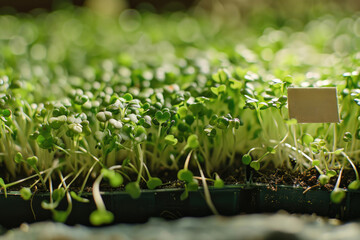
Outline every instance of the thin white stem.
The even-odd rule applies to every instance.
[[[205,196],[205,199],[208,205],[211,210],[215,215],[219,215],[219,214],[213,203],[211,199],[210,193],[207,184],[206,179],[200,165],[198,161],[196,159],[196,162],[198,166],[201,177],[202,182]]]

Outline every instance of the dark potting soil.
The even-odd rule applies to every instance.
[[[286,185],[302,187],[306,190],[310,190],[313,188],[320,188],[331,191],[333,190],[337,180],[337,176],[330,179],[329,183],[321,187],[318,180],[319,174],[315,168],[308,169],[301,172],[299,171],[292,171],[287,168],[277,168],[269,166],[265,169],[261,169],[257,172],[248,166],[240,166],[238,167],[227,168],[218,172],[220,178],[224,181],[225,185],[230,185],[260,183],[267,184],[270,189],[276,190],[276,185]],[[180,188],[185,188],[185,183],[177,179],[177,171],[160,168],[158,172],[151,175],[161,178],[164,184],[159,187],[161,189]],[[353,169],[344,169],[341,179],[340,187],[346,189],[349,184],[356,179]],[[107,180],[103,179],[101,186],[101,191],[115,191],[124,190],[124,185],[117,188],[110,187]],[[16,191],[22,189],[20,188],[29,186],[33,183],[31,180],[9,188],[8,190]],[[95,179],[88,179],[88,185],[84,188],[84,192],[92,192],[92,183]],[[75,182],[70,189],[76,192],[79,191],[82,182]],[[142,180],[139,186],[143,189],[147,189],[146,183]],[[41,192],[45,191],[39,182],[37,186],[37,191]],[[195,169],[191,169],[194,175],[200,175]],[[212,186],[214,182],[207,181],[208,186]],[[54,180],[53,185],[57,187],[58,181]],[[200,187],[202,184],[202,180],[198,178]],[[125,185],[128,181],[125,178]]]
[[[331,191],[333,190],[337,180],[337,176],[330,179],[329,183],[321,187],[318,180],[319,174],[315,168],[308,169],[301,172],[299,171],[292,171],[287,168],[277,168],[269,166],[265,169],[261,169],[256,171],[247,166],[241,166],[239,167],[228,168],[218,172],[220,178],[224,181],[225,185],[231,185],[253,183],[260,183],[267,184],[269,188],[276,190],[276,185],[285,185],[303,187],[305,190],[317,187]],[[165,183],[159,188],[180,188],[184,187],[184,182],[177,179],[177,171],[163,170],[156,174]],[[341,179],[340,187],[346,189],[349,184],[356,179],[353,169],[344,169]],[[206,182],[209,186],[213,185],[213,182]],[[197,173],[194,169],[192,173],[196,174]],[[199,185],[202,185],[201,181],[199,179]],[[145,182],[142,186],[146,188]]]

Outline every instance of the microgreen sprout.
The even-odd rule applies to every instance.
[[[317,186],[330,183],[331,178],[338,178],[330,199],[339,204],[346,195],[340,178],[350,170],[356,174],[347,188],[353,190],[360,188],[360,181],[357,169],[360,163],[360,113],[359,68],[360,62],[354,47],[359,40],[351,20],[343,21],[339,16],[324,16],[304,22],[297,21],[297,30],[293,29],[293,20],[284,23],[276,18],[258,19],[259,27],[250,22],[249,26],[243,26],[247,33],[240,36],[237,31],[222,31],[219,39],[219,32],[226,24],[221,19],[217,27],[202,17],[189,15],[201,29],[196,35],[172,29],[179,29],[178,17],[139,13],[143,19],[136,30],[128,31],[118,22],[95,15],[87,10],[74,13],[69,10],[60,10],[33,18],[29,15],[0,16],[0,22],[4,33],[0,41],[0,187],[6,197],[13,186],[19,186],[21,198],[30,200],[38,189],[49,191],[49,199],[42,202],[42,206],[52,212],[55,221],[66,221],[72,209],[72,201],[90,202],[83,194],[92,184],[93,197],[97,208],[89,217],[93,225],[110,224],[115,216],[105,208],[101,195],[100,182],[116,189],[124,189],[133,199],[140,198],[142,185],[151,190],[161,188],[167,179],[160,178],[158,174],[168,170],[174,171],[185,187],[180,199],[185,199],[202,184],[206,201],[213,212],[217,213],[208,188],[222,188],[225,184],[222,179],[224,170],[238,168],[248,172],[262,171],[268,167],[283,168],[293,171],[303,171],[314,168],[319,176]],[[337,86],[341,123],[317,123],[301,124],[295,119],[288,119],[287,88],[305,87]],[[330,24],[335,32],[330,40],[321,28]],[[103,45],[93,41],[93,36],[107,36]],[[67,209],[63,211],[58,208],[61,202],[67,202]],[[353,44],[344,44],[342,39],[352,39]],[[68,34],[58,30],[60,25],[68,30]],[[35,46],[43,46],[38,54]]]

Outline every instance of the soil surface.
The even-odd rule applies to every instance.
[[[218,173],[220,177],[226,185],[253,183],[261,183],[268,184],[268,187],[275,190],[275,185],[282,185],[299,186],[304,188],[304,190],[309,190],[313,188],[321,188],[331,191],[333,190],[337,180],[337,176],[330,179],[329,183],[321,187],[318,180],[319,174],[315,168],[308,169],[301,172],[299,171],[292,171],[287,168],[277,168],[269,166],[265,169],[261,169],[256,171],[247,166],[241,166],[224,169]],[[153,176],[156,176],[163,180],[163,184],[159,188],[165,189],[172,188],[181,188],[185,187],[184,182],[177,179],[177,171],[163,169],[159,169],[158,173],[153,173]],[[353,169],[344,169],[341,180],[340,187],[346,189],[349,184],[356,179]],[[124,184],[118,188],[113,188],[109,186],[107,180],[103,179],[101,186],[101,191],[115,191],[124,190]],[[23,187],[27,187],[34,182],[31,180],[21,184],[13,186],[7,190],[19,190]],[[88,179],[89,184],[85,187],[84,192],[92,192],[92,183],[95,179]],[[74,182],[71,188],[75,192],[80,190],[81,182]],[[142,180],[139,186],[143,189],[147,189],[146,183]],[[38,192],[42,192],[44,188],[38,182],[37,189]],[[199,175],[195,169],[191,169],[194,175]],[[58,183],[56,180],[52,182],[55,187]],[[208,185],[211,186],[214,182],[208,181]],[[136,176],[129,176],[133,179],[136,179]],[[202,185],[200,178],[199,180],[199,185]],[[126,184],[128,180],[124,179]]]

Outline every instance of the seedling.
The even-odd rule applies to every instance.
[[[85,203],[90,201],[82,195],[88,186],[93,186],[93,197],[97,208],[89,217],[93,225],[110,224],[115,216],[105,208],[101,195],[100,182],[116,190],[123,189],[134,199],[141,197],[141,186],[152,190],[162,187],[166,179],[159,178],[161,171],[177,172],[177,179],[186,186],[180,199],[185,199],[202,185],[206,201],[213,212],[218,213],[210,197],[209,187],[222,188],[226,183],[221,179],[224,169],[247,168],[245,172],[261,171],[270,166],[291,171],[303,171],[313,168],[318,172],[320,185],[326,185],[332,177],[338,179],[330,199],[339,204],[345,196],[344,187],[339,180],[349,169],[356,174],[347,188],[354,190],[360,188],[360,182],[357,167],[360,162],[360,123],[358,117],[360,113],[359,69],[352,67],[360,64],[353,47],[359,41],[351,23],[336,16],[324,16],[310,23],[299,23],[295,31],[291,25],[278,26],[276,20],[257,18],[258,26],[245,26],[247,35],[224,27],[225,22],[216,27],[200,16],[187,16],[195,21],[201,30],[196,35],[201,41],[185,38],[186,32],[179,34],[177,17],[168,18],[150,13],[140,15],[142,20],[136,31],[124,33],[118,22],[103,18],[85,10],[75,14],[69,9],[32,18],[30,15],[0,16],[4,34],[0,40],[0,161],[1,168],[0,186],[5,195],[16,185],[20,186],[21,198],[30,200],[38,189],[49,191],[49,199],[41,204],[59,221],[65,221],[71,212],[73,200]],[[294,102],[287,92],[306,85],[307,89],[332,88],[332,101],[337,100],[339,104],[339,114],[332,111],[332,123],[300,123],[310,121],[296,120],[288,107]],[[324,25],[335,24],[332,39],[316,30]],[[64,19],[74,24],[66,24],[67,34],[57,30]],[[99,44],[91,40],[95,36],[106,36],[106,44]],[[341,48],[342,39],[352,39],[353,43]],[[58,209],[59,202],[67,202],[68,208],[64,211]],[[300,58],[297,49],[312,49]],[[43,53],[37,53],[34,44],[44,47]],[[291,47],[296,36],[303,36],[295,41],[298,48]],[[320,101],[307,103],[317,106]]]

